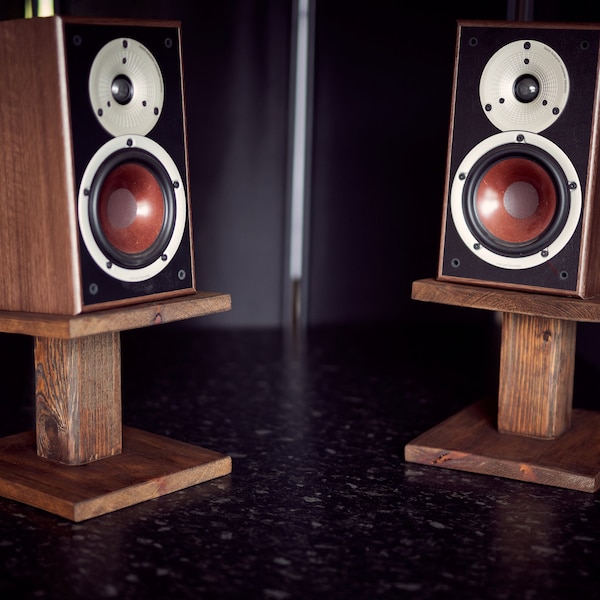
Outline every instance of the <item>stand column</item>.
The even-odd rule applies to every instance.
[[[37,455],[69,465],[80,465],[121,453],[122,447],[120,334],[116,331],[73,339],[64,339],[36,337],[34,342]]]
[[[556,438],[570,429],[571,425],[576,329],[576,322],[556,319],[509,313],[503,313],[500,364],[498,408],[498,428],[500,432],[545,439]]]

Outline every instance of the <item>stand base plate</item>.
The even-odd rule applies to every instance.
[[[180,490],[231,473],[231,458],[214,451],[129,427],[123,427],[123,449],[121,454],[79,466],[69,466],[39,457],[36,452],[35,432],[27,432],[0,439],[0,496],[32,506],[77,522],[105,514]]]
[[[417,437],[405,447],[405,460],[410,462],[475,473],[490,475],[587,492],[596,492],[600,486],[600,412],[573,409],[571,428],[557,438],[548,440],[538,439],[498,432],[495,421],[496,417],[495,407],[489,406],[482,402],[470,406]]]

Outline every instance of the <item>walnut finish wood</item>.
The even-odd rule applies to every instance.
[[[115,332],[88,336],[71,340],[35,337],[34,352],[35,368],[37,452],[39,456],[70,465],[80,465],[121,453],[122,446],[121,395],[121,369],[120,336]]]
[[[131,428],[125,427],[123,431],[123,450],[121,454],[79,467],[68,466],[41,458],[36,453],[34,432],[28,432],[0,439],[0,496],[32,506],[77,522],[92,518],[214,479],[231,473],[231,458],[223,454],[186,443]]]
[[[10,318],[4,313],[0,313],[0,327],[4,320],[21,333],[41,330],[54,336],[36,335],[34,349],[36,393],[36,417],[37,451],[40,456],[70,465],[81,465],[121,453],[122,446],[121,403],[120,330],[160,324],[218,312],[230,309],[230,295],[201,293],[165,301],[97,312],[86,315],[53,317],[26,314],[16,318]]]
[[[0,269],[3,280],[0,290],[0,309],[75,314],[81,310],[81,296],[78,275],[76,202],[74,189],[73,160],[65,80],[59,68],[64,59],[60,54],[61,25],[58,20],[50,18],[7,20],[0,23],[0,61],[2,65],[2,98],[0,102],[0,129],[2,136],[0,147],[0,180],[2,184],[2,201],[0,205]],[[52,157],[50,169],[47,157]]]
[[[499,433],[495,425],[494,407],[481,402],[468,407],[419,436],[405,447],[405,457],[408,462],[494,476],[588,492],[596,492],[600,486],[600,413],[574,409],[571,429],[555,440],[532,439],[523,436]]]
[[[576,322],[510,313],[505,313],[503,317],[498,402],[498,428],[500,432],[542,438],[556,438],[570,428],[571,422],[576,330]]]

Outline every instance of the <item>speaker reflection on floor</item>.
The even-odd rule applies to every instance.
[[[598,100],[595,79],[598,68],[599,29],[592,26],[526,23],[459,22],[441,249],[438,279],[587,297],[596,295],[600,289],[599,220],[595,191]]]

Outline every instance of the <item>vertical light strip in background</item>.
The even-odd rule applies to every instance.
[[[31,18],[35,16],[40,17],[54,16],[54,0],[25,0],[24,5],[24,14],[25,18]]]
[[[41,17],[54,16],[54,0],[38,0],[38,16]]]
[[[506,19],[512,21],[532,21],[534,16],[534,0],[507,0],[507,10]]]
[[[288,249],[289,257],[289,279],[285,282],[291,289],[289,294],[284,293],[284,302],[291,303],[291,307],[284,310],[285,319],[289,315],[292,328],[296,330],[305,324],[306,296],[306,272],[304,257],[306,257],[308,236],[305,230],[308,211],[308,198],[310,130],[310,107],[312,67],[311,37],[313,8],[314,0],[296,0],[295,5],[296,17],[295,45],[293,49],[294,63],[292,72],[294,79],[293,94],[294,102],[293,106],[291,176]]]

